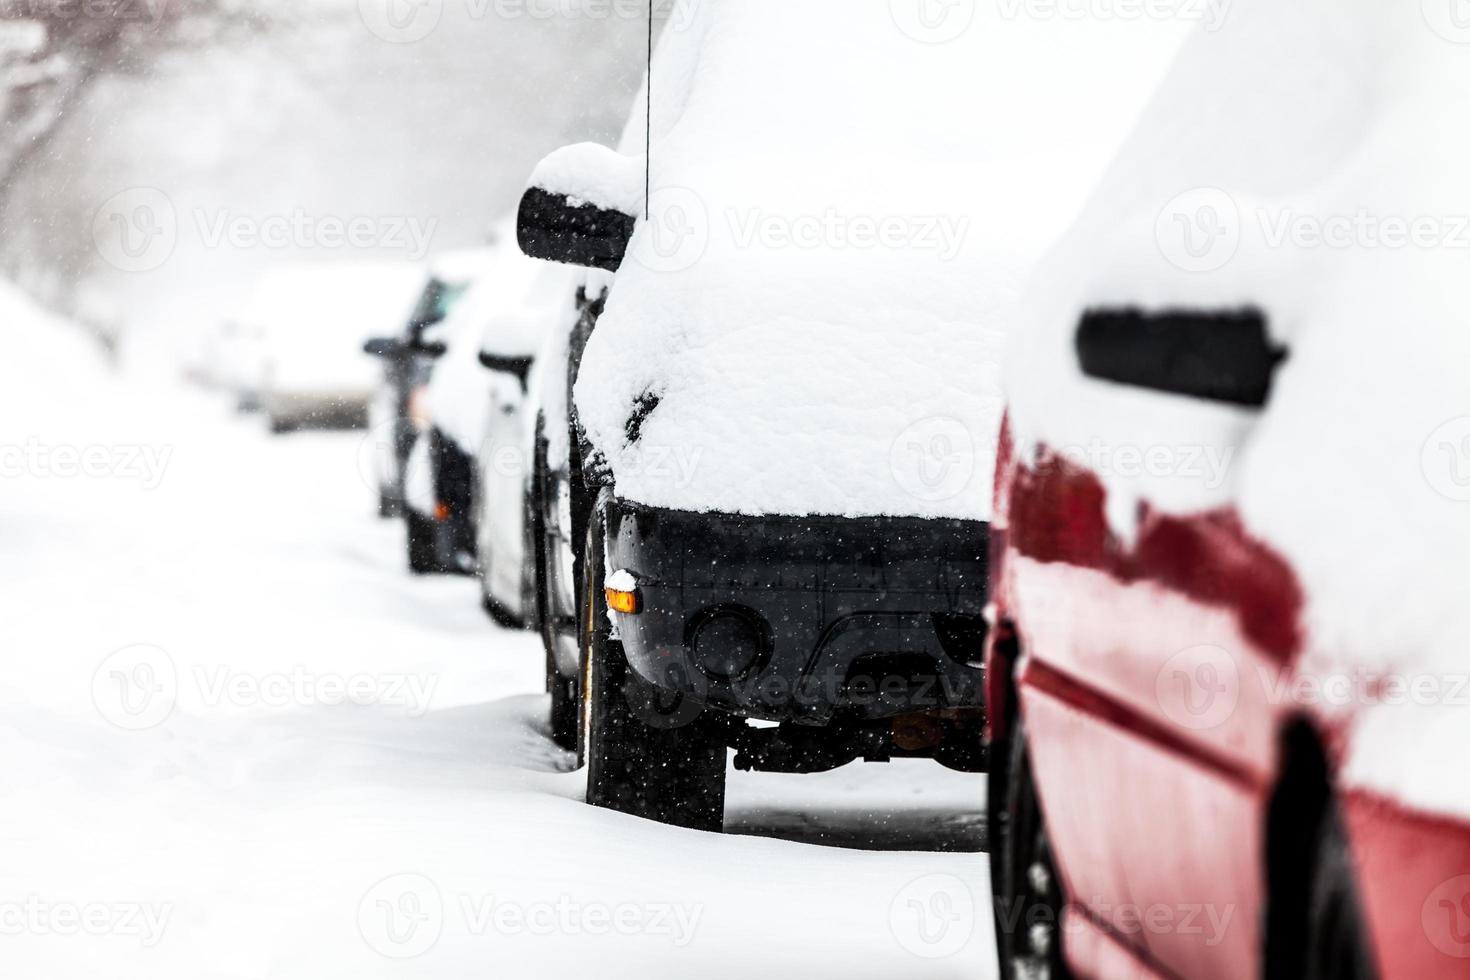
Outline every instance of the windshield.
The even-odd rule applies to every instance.
[[[417,333],[444,320],[454,305],[464,294],[468,287],[467,283],[447,283],[438,279],[431,279],[425,288],[413,312],[409,322],[409,331]]]

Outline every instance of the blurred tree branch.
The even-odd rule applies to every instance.
[[[240,0],[0,0],[0,207],[11,192],[17,172],[46,145],[47,138],[89,81],[108,73],[133,74],[144,72],[163,52],[176,47],[213,43],[231,36],[258,33],[280,17],[281,5]]]

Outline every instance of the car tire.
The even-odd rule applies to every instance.
[[[443,571],[438,559],[437,538],[437,529],[433,520],[416,513],[410,508],[405,508],[405,520],[408,567],[415,574],[435,574]]]
[[[398,501],[385,490],[380,489],[378,495],[378,517],[385,519],[398,517],[401,513]]]
[[[548,658],[546,683],[550,696],[550,729],[552,741],[559,747],[570,752],[580,752],[580,734],[579,730],[580,704],[577,680],[562,678]]]
[[[495,625],[505,629],[513,629],[518,630],[524,628],[522,620],[513,614],[510,610],[488,593],[482,579],[482,609]]]
[[[268,426],[270,433],[277,435],[292,433],[299,427],[295,420],[284,417],[272,415],[269,419]]]
[[[1013,724],[1003,766],[991,768],[990,832],[993,904],[1000,976],[1005,980],[1063,980],[1070,977],[1062,950],[1062,885],[1052,857],[1051,841],[1035,787],[1025,726],[1018,717]]]
[[[612,638],[603,591],[603,528],[595,513],[588,529],[584,566],[586,570],[582,623],[588,803],[675,826],[715,832],[722,831],[727,751],[722,733],[705,712],[691,718],[648,711],[645,706],[659,702],[659,696],[628,666],[621,642]]]
[[[1363,940],[1365,929],[1345,828],[1336,800],[1329,800],[1320,825],[1318,850],[1309,893],[1305,942],[1305,969],[1303,975],[1307,980],[1375,980],[1377,972]]]

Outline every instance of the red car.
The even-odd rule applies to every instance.
[[[994,903],[1003,977],[1470,977],[1470,551],[1470,217],[1462,119],[1470,105],[1470,57],[1400,5],[1239,2],[1227,28],[1188,47],[1108,179],[1031,287],[1008,366],[1010,403],[997,476],[986,666]]]

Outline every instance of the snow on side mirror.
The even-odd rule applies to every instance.
[[[641,159],[628,158],[602,145],[583,143],[564,147],[544,158],[536,168],[520,204],[517,223],[518,246],[528,256],[560,263],[615,271],[622,262],[642,200],[643,172]]]

